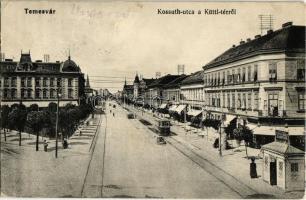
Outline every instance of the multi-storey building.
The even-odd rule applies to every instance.
[[[147,104],[151,107],[158,108],[162,103],[163,99],[165,99],[165,97],[163,95],[164,86],[174,80],[180,76],[181,75],[171,75],[169,74],[154,80],[151,84],[147,85],[147,89],[145,91],[145,104]]]
[[[170,105],[178,105],[180,102],[180,85],[183,80],[187,77],[189,76],[182,74],[177,78],[164,86],[163,92],[163,96],[162,94],[163,98],[164,96],[163,103],[166,103]]]
[[[305,26],[295,26],[290,23],[283,24],[281,29],[275,31],[269,30],[267,34],[262,36],[258,35],[253,39],[249,39],[240,42],[238,46],[233,45],[232,47],[203,67],[204,71],[204,82],[206,109],[211,117],[221,119],[221,114],[225,113],[227,117],[226,121],[235,117],[244,120],[253,131],[256,139],[258,143],[263,144],[274,140],[275,130],[280,129],[289,132],[292,142],[304,140],[305,105],[306,101],[305,88]]]
[[[142,105],[144,104],[145,94],[145,90],[146,90],[148,85],[150,85],[153,81],[157,80],[152,78],[151,79],[139,78],[138,74],[136,74],[133,84],[134,92],[134,102],[137,104]]]
[[[39,60],[32,62],[30,53],[22,53],[19,62],[8,59],[0,62],[0,92],[2,105],[10,105],[21,102],[27,106],[34,104],[38,104],[39,107],[47,107],[50,102],[56,102],[58,95],[58,90],[60,95],[60,106],[70,103],[78,105],[80,100],[84,95],[84,76],[80,69],[70,57],[64,62],[43,62]]]
[[[202,70],[194,73],[190,75],[183,80],[180,85],[180,91],[181,95],[180,96],[180,104],[185,105],[186,107],[187,114],[189,118],[199,116],[204,108],[205,102],[204,88],[203,81],[204,71]]]

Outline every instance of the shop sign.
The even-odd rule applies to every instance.
[[[275,140],[279,142],[284,142],[288,143],[289,139],[289,135],[288,132],[280,130],[275,130]]]

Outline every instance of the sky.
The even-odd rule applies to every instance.
[[[272,14],[274,19],[273,30],[280,29],[283,23],[290,21],[295,25],[305,25],[305,9],[302,2],[273,2],[268,3],[258,2],[217,2],[146,2],[100,1],[50,1],[2,1],[1,10],[1,50],[7,58],[20,59],[20,52],[31,52],[32,60],[43,60],[43,54],[50,54],[50,61],[66,61],[70,49],[71,58],[81,67],[82,72],[89,75],[91,86],[95,88],[107,88],[112,92],[122,89],[125,77],[128,83],[132,83],[136,73],[146,78],[154,78],[157,71],[163,75],[168,74],[177,74],[177,65],[181,64],[185,65],[185,73],[189,74],[201,70],[203,66],[235,44],[252,37],[260,33],[258,14]],[[206,9],[236,9],[236,15],[198,15],[197,11]],[[194,10],[197,14],[191,15],[165,15],[157,14],[159,9],[168,9]],[[53,9],[57,11],[52,15],[37,15],[25,14],[25,8],[32,9]]]

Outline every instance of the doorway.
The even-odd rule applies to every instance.
[[[276,161],[274,162],[270,162],[270,184],[273,185],[277,185],[277,174]]]

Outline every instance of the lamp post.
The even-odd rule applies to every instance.
[[[57,159],[58,155],[58,129],[59,113],[59,104],[61,95],[62,94],[58,92],[57,95],[57,105],[56,120],[56,131],[55,129],[56,133],[56,137],[55,152],[55,156]]]

